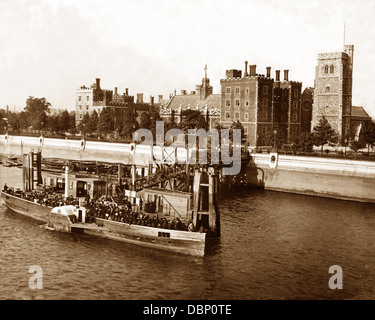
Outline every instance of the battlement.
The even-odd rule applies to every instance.
[[[222,79],[219,81],[223,82],[238,81],[244,80],[242,79],[254,80],[258,79],[263,80],[274,80],[273,78],[265,76],[266,75],[261,74],[257,74],[254,76],[238,77],[234,77]]]
[[[319,53],[318,56],[318,60],[339,59],[343,59],[347,58],[347,54],[343,52],[332,52],[330,53]]]
[[[84,85],[80,86],[79,88],[77,88],[76,92],[92,92],[93,90],[92,88],[88,87],[87,87]]]

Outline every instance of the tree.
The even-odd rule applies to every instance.
[[[150,113],[144,112],[141,114],[140,121],[140,128],[149,129],[150,129],[151,125],[151,118],[149,114]]]
[[[229,138],[232,145],[233,145],[233,130],[236,129],[240,129],[241,131],[241,145],[245,144],[247,139],[244,128],[242,124],[238,119],[237,121],[233,121],[230,127]]]
[[[114,123],[112,115],[110,109],[105,107],[101,112],[99,117],[98,126],[98,130],[100,135],[104,134],[105,135],[109,134],[110,133],[114,130]]]
[[[90,121],[90,115],[89,113],[85,113],[82,118],[82,119],[79,123],[77,127],[77,129],[82,133],[80,134],[84,134],[84,130],[86,134],[87,133],[91,133],[87,128]],[[99,122],[99,119],[98,120]]]
[[[321,146],[321,155],[323,152],[323,146],[328,143],[330,144],[334,144],[338,142],[338,135],[334,129],[333,129],[328,121],[325,117],[326,116],[322,116],[322,117],[319,121],[318,125],[316,125],[313,129],[312,136],[314,145],[319,146]]]
[[[60,124],[60,132],[64,133],[69,131],[71,128],[71,124],[69,112],[65,109],[59,113],[58,117]]]
[[[121,134],[128,140],[132,140],[134,132],[139,128],[139,125],[136,119],[137,119],[138,115],[137,114],[133,109],[129,107],[125,111],[124,115],[123,126]]]
[[[26,105],[24,109],[31,125],[34,130],[41,130],[43,127],[43,123],[47,123],[47,115],[50,111],[50,109],[49,109],[51,105],[44,97],[42,98],[35,98],[31,96],[26,100]]]
[[[208,128],[208,124],[206,121],[204,115],[198,110],[186,109],[182,111],[181,112],[181,116],[182,120],[180,124],[179,123],[179,128],[186,133],[187,133],[189,129],[195,129],[197,130],[202,128],[203,129],[207,130]]]
[[[363,127],[363,128],[360,133],[360,136],[362,136],[362,138],[365,144],[367,144],[368,150],[369,153],[370,151],[370,147],[374,146],[375,142],[375,123],[371,121],[372,122],[366,122]]]
[[[99,117],[99,116],[95,109],[90,115],[88,121],[87,121],[85,129],[87,134],[92,135],[96,132],[98,127]]]
[[[313,141],[313,137],[312,133],[308,132],[303,132],[295,139],[294,143],[297,150],[304,152],[312,152],[313,150],[314,143]]]

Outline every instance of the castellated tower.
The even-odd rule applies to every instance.
[[[339,133],[342,143],[346,137],[350,135],[350,121],[352,105],[352,81],[353,61],[354,45],[344,45],[344,52],[322,53],[318,55],[318,63],[316,67],[314,95],[311,129],[318,123],[322,116],[325,116],[333,128]]]

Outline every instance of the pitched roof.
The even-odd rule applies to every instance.
[[[352,106],[352,111],[351,113],[352,117],[360,117],[371,118],[368,114],[364,109],[362,106]]]
[[[169,108],[173,110],[176,110],[180,108],[180,106],[184,109],[188,107],[193,108],[197,107],[201,109],[205,108],[206,106],[209,108],[219,108],[221,104],[221,95],[219,94],[213,94],[209,95],[206,99],[202,100],[201,100],[199,95],[197,94],[190,94],[188,95],[179,95],[173,96],[170,102],[167,106]]]

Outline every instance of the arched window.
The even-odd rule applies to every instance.
[[[330,65],[330,73],[334,73],[334,65]]]
[[[328,73],[328,65],[325,65],[324,68],[324,73]]]

